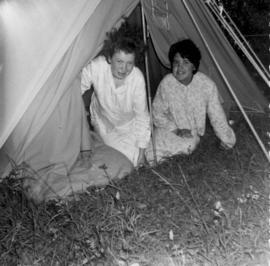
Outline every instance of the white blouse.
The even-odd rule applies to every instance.
[[[134,138],[134,146],[138,148],[147,148],[150,138],[150,118],[148,110],[145,85],[145,81],[142,72],[136,67],[133,68],[131,73],[126,77],[123,85],[116,88],[111,71],[111,66],[106,60],[104,56],[99,56],[93,60],[83,69],[81,79],[81,89],[82,93],[89,89],[92,84],[94,88],[94,93],[93,93],[90,106],[91,120],[94,127],[99,133],[103,139],[109,138],[122,135],[122,142],[127,141],[128,138]]]

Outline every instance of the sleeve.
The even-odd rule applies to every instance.
[[[235,145],[236,141],[236,137],[234,132],[232,128],[229,125],[227,121],[226,115],[220,102],[219,99],[218,91],[215,84],[214,84],[211,91],[208,102],[207,111],[211,124],[217,136],[226,147],[231,148]]]
[[[171,131],[177,128],[176,124],[175,123],[171,118],[170,120],[171,115],[170,114],[169,102],[166,96],[165,88],[162,82],[161,82],[157,90],[152,106],[153,117],[153,121],[156,127],[166,128],[170,131]]]
[[[83,69],[81,75],[81,94],[83,95],[85,91],[88,91],[86,90],[90,89],[92,82],[92,78],[91,63],[89,64],[85,67]]]
[[[137,79],[137,83],[135,87],[135,92],[133,102],[133,110],[135,114],[135,117],[134,130],[137,140],[137,147],[142,148],[147,148],[148,144],[149,144],[151,132],[150,125],[150,117],[148,109],[145,82],[143,76],[142,77],[142,78]]]

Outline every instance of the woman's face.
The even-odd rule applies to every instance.
[[[194,74],[193,73],[193,72],[195,69],[194,65],[186,58],[182,58],[180,54],[178,53],[175,54],[172,65],[172,72],[175,78],[181,83],[185,85],[188,85],[192,80]]]
[[[114,54],[109,61],[111,65],[111,69],[113,77],[121,80],[126,78],[131,72],[135,64],[135,54],[131,53],[126,53],[123,51],[119,51],[115,53]]]

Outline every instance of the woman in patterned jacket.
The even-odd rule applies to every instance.
[[[236,139],[234,132],[227,122],[226,116],[219,99],[218,91],[215,82],[198,70],[201,58],[201,53],[195,44],[189,39],[185,39],[174,44],[170,47],[169,54],[169,58],[171,65],[172,73],[166,75],[159,84],[153,103],[153,120],[155,128],[154,133],[157,160],[177,154],[191,154],[195,149],[205,132],[206,116],[208,116],[216,135],[221,140],[221,146],[227,149],[231,148],[235,145]],[[152,145],[149,145],[146,155],[149,161],[153,160],[153,152]]]

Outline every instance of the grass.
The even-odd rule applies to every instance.
[[[238,141],[234,150],[225,151],[218,148],[217,141],[209,127],[197,150],[190,156],[176,156],[167,160],[153,168],[145,167],[135,171],[123,180],[113,181],[107,186],[102,188],[92,187],[68,201],[52,201],[37,204],[27,198],[22,188],[23,176],[15,169],[0,184],[0,265],[71,265],[121,265],[173,266],[204,265],[257,266],[268,265],[269,253],[269,183],[270,167],[245,122],[240,119],[234,126]],[[267,143],[266,129],[268,117],[255,116],[252,120],[264,142]]]

